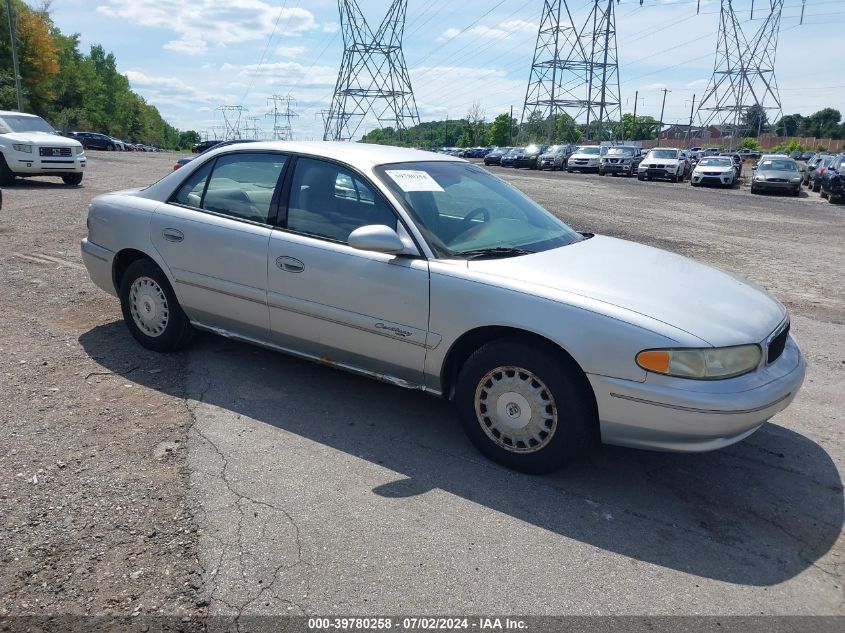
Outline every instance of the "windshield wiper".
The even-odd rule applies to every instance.
[[[487,258],[505,257],[532,254],[534,251],[513,247],[495,247],[489,248],[471,250],[454,253],[458,256],[464,257],[468,260]]]

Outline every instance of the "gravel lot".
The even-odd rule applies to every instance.
[[[479,456],[464,437],[449,406],[438,400],[216,337],[203,336],[183,354],[158,356],[135,345],[123,326],[117,302],[91,285],[79,256],[87,203],[97,193],[150,183],[170,170],[174,155],[93,153],[82,188],[65,187],[44,178],[5,188],[0,237],[0,616],[59,614],[175,615],[181,628],[197,627],[207,615],[221,615],[215,626],[225,628],[241,616],[268,614],[573,614],[845,615],[842,470],[845,463],[845,206],[829,204],[810,192],[796,199],[607,177],[491,168],[577,228],[648,243],[730,269],[766,286],[791,309],[794,331],[809,361],[807,381],[793,405],[749,439],[723,451],[701,455],[671,455],[606,447],[566,472],[539,478],[506,471]]]

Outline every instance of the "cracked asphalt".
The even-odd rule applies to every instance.
[[[809,361],[807,381],[793,405],[744,442],[721,451],[700,455],[674,455],[604,447],[562,473],[538,478],[510,472],[487,461],[466,441],[447,402],[210,335],[178,355],[158,356],[137,346],[125,330],[116,301],[94,288],[81,268],[77,242],[84,236],[86,204],[97,193],[151,182],[170,170],[173,155],[94,154],[82,188],[67,188],[41,179],[6,189],[0,215],[0,444],[0,551],[0,617],[54,613],[175,615],[183,629],[206,621],[214,629],[234,631],[247,616],[352,614],[781,615],[843,615],[843,423],[845,371],[845,206],[820,202],[814,193],[795,199],[592,176],[493,169],[576,227],[655,245],[733,270],[769,288],[792,311],[793,329]]]

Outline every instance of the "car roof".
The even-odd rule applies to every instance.
[[[436,161],[449,162],[464,161],[453,156],[438,154],[423,150],[353,142],[323,141],[300,142],[296,141],[261,141],[255,142],[233,144],[208,152],[208,157],[220,152],[228,152],[246,149],[253,151],[271,150],[288,152],[322,158],[335,159],[359,168],[391,163],[414,162],[431,162]]]
[[[785,155],[779,154],[769,154],[761,156],[761,160],[764,159],[777,159],[782,160],[785,158],[792,160],[791,157]]]

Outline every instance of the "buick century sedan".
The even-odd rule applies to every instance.
[[[82,255],[93,282],[119,299],[127,329],[141,345],[164,353],[185,346],[198,329],[267,347],[452,400],[469,439],[490,458],[511,468],[537,473],[553,471],[580,455],[593,439],[624,446],[675,451],[707,451],[741,441],[791,402],[803,381],[805,364],[789,329],[788,311],[764,290],[732,274],[671,253],[635,243],[574,230],[512,186],[468,161],[426,152],[353,143],[262,142],[216,148],[147,188],[102,195],[92,201]]]

